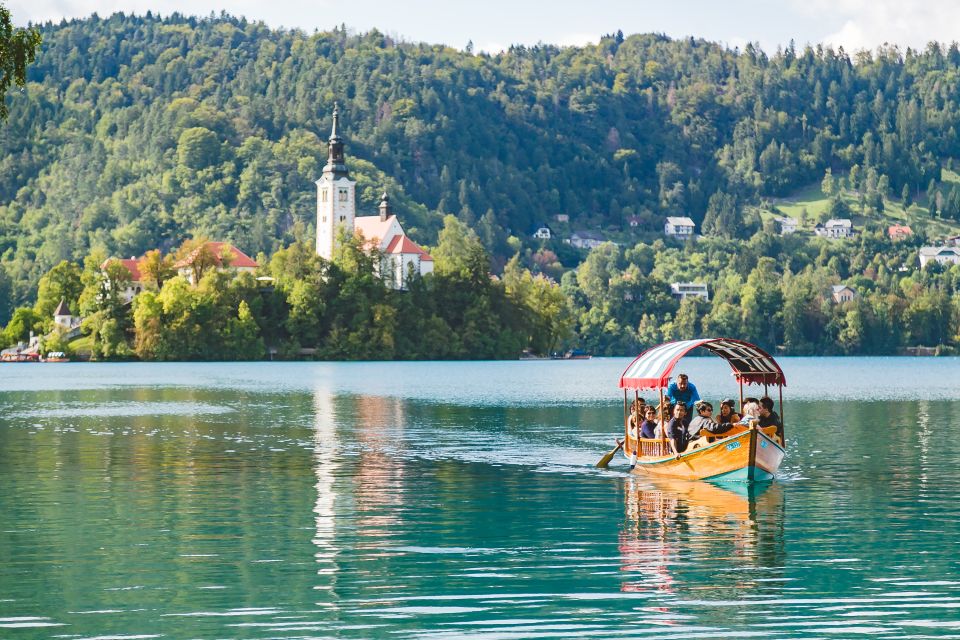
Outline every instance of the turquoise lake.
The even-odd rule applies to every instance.
[[[787,455],[777,481],[757,486],[657,482],[628,475],[621,456],[605,472],[592,467],[623,427],[618,377],[630,359],[456,363],[0,364],[0,639],[437,638],[960,638],[960,359],[783,358]],[[737,395],[728,367],[717,358],[687,358],[680,367],[710,400]]]

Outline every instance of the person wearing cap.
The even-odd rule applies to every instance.
[[[676,404],[681,403],[685,405],[688,422],[692,415],[695,404],[701,399],[695,385],[689,382],[687,374],[682,373],[678,375],[676,382],[671,382],[666,391],[666,396],[672,404]]]
[[[721,402],[719,414],[716,418],[716,421],[721,424],[734,424],[740,421],[741,417],[735,410],[735,401],[732,399],[726,399]]]
[[[706,401],[701,401],[696,404],[697,415],[690,422],[687,428],[688,434],[688,439],[692,440],[698,437],[702,429],[711,434],[718,435],[727,432],[732,428],[732,424],[725,424],[719,423],[713,420],[713,407],[711,403]]]

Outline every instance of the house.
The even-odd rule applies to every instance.
[[[572,234],[565,242],[576,248],[581,248],[592,249],[598,247],[606,242],[606,238],[600,233],[588,231],[579,231]]]
[[[698,297],[703,299],[709,301],[709,295],[707,285],[703,283],[694,283],[689,282],[685,283],[671,283],[671,295],[680,300],[692,297]]]
[[[380,250],[382,262],[378,266],[378,274],[391,288],[403,290],[410,276],[423,276],[433,271],[433,259],[428,253],[407,237],[396,215],[392,212],[387,194],[383,193],[379,207],[379,215],[367,216],[356,216],[355,182],[351,179],[345,163],[344,141],[338,132],[339,125],[338,106],[334,106],[332,128],[328,143],[328,160],[317,182],[317,220],[316,253],[328,261],[334,257],[338,234],[342,228],[348,234],[362,236],[365,248]]]
[[[906,225],[895,224],[888,227],[888,236],[893,241],[899,240],[907,237],[913,234],[912,229]]]
[[[775,217],[774,220],[779,226],[781,235],[787,235],[796,232],[798,225],[797,219],[790,217]]]
[[[558,214],[554,216],[555,220],[559,223],[568,223],[569,221],[569,215],[567,214]]]
[[[945,244],[951,246],[960,246],[960,235],[956,236],[952,236],[945,239]]]
[[[634,228],[639,227],[642,222],[642,218],[636,215],[632,215],[627,218],[627,222],[630,228]]]
[[[138,266],[141,258],[132,257],[124,259],[109,258],[100,265],[101,272],[105,272],[109,264],[114,263],[118,263],[125,268],[130,274],[131,278],[124,289],[120,296],[124,303],[130,303],[134,298],[138,294],[143,290],[143,286],[142,277]]]
[[[831,287],[831,295],[834,302],[839,303],[849,302],[857,298],[859,295],[856,290],[846,285],[835,285]]]
[[[687,217],[667,217],[664,227],[664,235],[676,237],[683,239],[691,238],[694,233],[695,225],[691,218]]]
[[[833,238],[850,238],[853,234],[852,220],[847,219],[831,219],[823,224],[817,224],[814,230],[815,234],[822,237]]]
[[[960,248],[948,246],[942,246],[938,247],[923,247],[918,251],[921,269],[931,262],[936,262],[942,264],[960,264]]]
[[[530,234],[532,238],[536,239],[549,240],[552,236],[552,232],[550,228],[544,223],[533,226]]]
[[[214,241],[210,241],[196,248],[185,257],[174,264],[174,268],[192,284],[196,284],[197,274],[202,273],[203,269],[198,269],[197,261],[205,254],[213,261],[210,266],[218,270],[228,270],[236,272],[253,272],[258,268],[258,264],[250,257],[229,243]]]
[[[54,325],[68,331],[74,329],[80,325],[80,318],[72,316],[69,308],[64,299],[62,299],[54,312]]]

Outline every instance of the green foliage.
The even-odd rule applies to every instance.
[[[43,325],[43,320],[31,307],[20,307],[13,312],[12,316],[3,333],[3,341],[5,345],[10,345],[28,341],[31,332],[37,334],[41,332]]]
[[[0,122],[8,117],[8,109],[6,103],[6,96],[11,84],[21,87],[25,86],[27,65],[33,62],[42,41],[40,33],[36,28],[22,29],[14,29],[12,25],[11,16],[7,8],[0,4]]]
[[[65,301],[73,314],[77,314],[79,310],[79,300],[83,290],[83,285],[81,281],[82,270],[77,264],[67,261],[62,261],[40,279],[37,296],[37,301],[34,308],[38,316],[52,323],[54,313],[61,300]]]
[[[230,241],[251,254],[272,253],[298,239],[297,227],[310,234],[315,214],[315,181],[323,167],[332,101],[339,100],[351,174],[358,180],[359,211],[372,213],[384,186],[413,239],[433,245],[444,214],[452,214],[475,231],[498,269],[519,250],[510,236],[558,213],[570,214],[572,228],[623,227],[626,216],[641,213],[646,229],[656,229],[663,215],[682,214],[704,223],[712,196],[727,193],[742,210],[818,181],[829,168],[839,176],[856,165],[855,186],[871,211],[881,202],[870,191],[872,174],[888,193],[919,195],[933,177],[942,187],[941,215],[952,220],[940,175],[941,163],[960,155],[959,62],[936,46],[904,53],[890,47],[852,62],[846,53],[821,46],[768,55],[751,46],[740,52],[700,40],[635,35],[583,47],[519,46],[497,56],[474,55],[440,46],[399,42],[380,33],[282,31],[227,16],[206,19],[118,15],[42,26],[45,48],[27,71],[27,91],[9,96],[10,116],[0,150],[0,261],[12,280],[13,305],[30,303],[40,276],[62,260],[78,261],[96,248],[122,257],[173,247],[192,234]]]

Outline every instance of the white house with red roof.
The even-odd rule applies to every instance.
[[[210,241],[204,245],[213,256],[214,268],[219,270],[226,269],[238,272],[253,272],[259,267],[258,263],[240,250],[228,243]],[[144,288],[143,278],[139,265],[143,258],[131,257],[129,258],[110,258],[104,261],[100,266],[101,271],[105,271],[108,265],[112,262],[118,263],[130,271],[131,279],[120,296],[124,302],[129,304]],[[191,284],[195,284],[192,265],[199,255],[201,248],[197,247],[189,255],[174,265],[180,275],[184,276]],[[224,265],[223,255],[228,252],[231,256],[226,260],[228,264]]]
[[[237,272],[253,272],[259,267],[258,263],[233,245],[225,242],[209,241],[201,247],[197,247],[188,255],[173,265],[180,275],[184,276],[191,284],[195,284],[193,264],[200,254],[202,249],[206,249],[213,258],[213,267],[219,270],[227,269]],[[224,259],[228,255],[225,266]]]
[[[345,163],[344,144],[338,132],[339,120],[338,109],[335,105],[333,116],[333,124],[328,146],[328,161],[323,170],[321,178],[317,180],[317,221],[316,248],[317,254],[327,260],[333,260],[338,234],[342,227],[348,234],[356,234],[362,237],[368,250],[378,250],[383,256],[379,271],[381,276],[388,285],[396,289],[404,289],[410,275],[422,276],[433,271],[433,258],[406,235],[398,219],[391,210],[387,193],[382,194],[378,215],[368,216],[356,216],[355,181],[351,180]]]
[[[130,303],[136,295],[140,293],[143,289],[142,277],[139,268],[139,263],[142,258],[131,257],[129,258],[109,258],[100,265],[100,269],[103,273],[111,262],[117,262],[128,270],[131,275],[131,279],[122,293],[121,297],[125,303]]]

